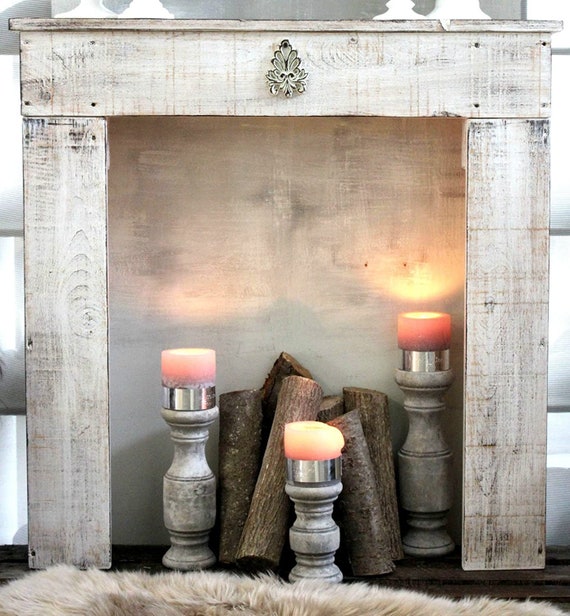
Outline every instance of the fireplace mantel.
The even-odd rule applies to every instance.
[[[363,116],[393,118],[459,118],[465,122],[466,230],[464,379],[463,566],[467,569],[543,569],[545,561],[545,523],[549,185],[550,34],[560,28],[558,22],[464,21],[357,21],[323,22],[144,20],[15,20],[10,23],[21,39],[22,112],[24,119],[25,236],[29,493],[29,565],[36,569],[60,562],[109,568],[110,552],[107,252],[107,119],[118,116]],[[271,94],[265,79],[274,54],[284,39],[291,42],[308,74],[305,93],[288,98]]]
[[[549,32],[555,25],[543,22],[436,22],[432,21],[270,22],[155,20],[13,20],[13,27],[21,30],[23,115],[106,117],[120,115],[238,115],[289,116],[368,115],[394,117],[451,116],[469,118],[540,118],[550,116],[550,71]],[[274,53],[281,40],[290,38],[310,76],[305,94],[291,99],[269,96],[264,77]]]

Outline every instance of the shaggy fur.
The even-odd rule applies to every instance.
[[[362,583],[336,585],[318,582],[301,582],[290,584],[269,575],[254,578],[219,572],[180,573],[174,572],[152,575],[144,573],[108,572],[94,570],[82,571],[63,565],[30,574],[0,589],[0,616],[221,616],[226,615],[247,616],[560,616],[564,613],[546,604],[526,602],[522,603],[480,599],[466,599],[459,601],[431,597],[415,592],[386,589]]]

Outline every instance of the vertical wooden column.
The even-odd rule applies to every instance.
[[[545,566],[545,492],[546,468],[547,354],[549,216],[549,122],[545,120],[483,120],[468,122],[467,246],[466,299],[463,563],[464,569],[537,569]]]
[[[82,567],[93,566],[103,568],[110,567],[110,466],[109,461],[106,200],[106,123],[104,119],[76,118],[39,119],[24,119],[24,172],[26,312],[27,373],[29,538],[29,564],[31,568],[44,568],[55,563],[67,563]]]

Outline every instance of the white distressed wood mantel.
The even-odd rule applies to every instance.
[[[107,300],[106,272],[107,118],[120,115],[453,117],[465,119],[466,151],[465,393],[464,398],[463,565],[465,569],[506,569],[543,568],[545,561],[546,395],[548,285],[550,36],[560,28],[558,22],[470,21],[356,21],[324,22],[145,20],[14,20],[10,23],[21,37],[22,112],[24,116],[28,442],[29,454],[29,566],[39,569],[57,562],[110,567],[110,503]],[[283,39],[290,39],[309,75],[307,92],[291,99],[271,96],[264,79],[274,53]]]

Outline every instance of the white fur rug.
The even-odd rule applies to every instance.
[[[231,614],[238,616],[485,616],[559,616],[564,613],[544,603],[522,603],[480,599],[455,601],[431,597],[415,592],[386,589],[360,582],[352,584],[330,584],[314,582],[287,583],[268,575],[254,578],[217,572],[147,574],[143,573],[109,572],[94,570],[82,571],[66,566],[56,566],[42,572],[35,572],[0,588],[0,616],[219,616]]]

